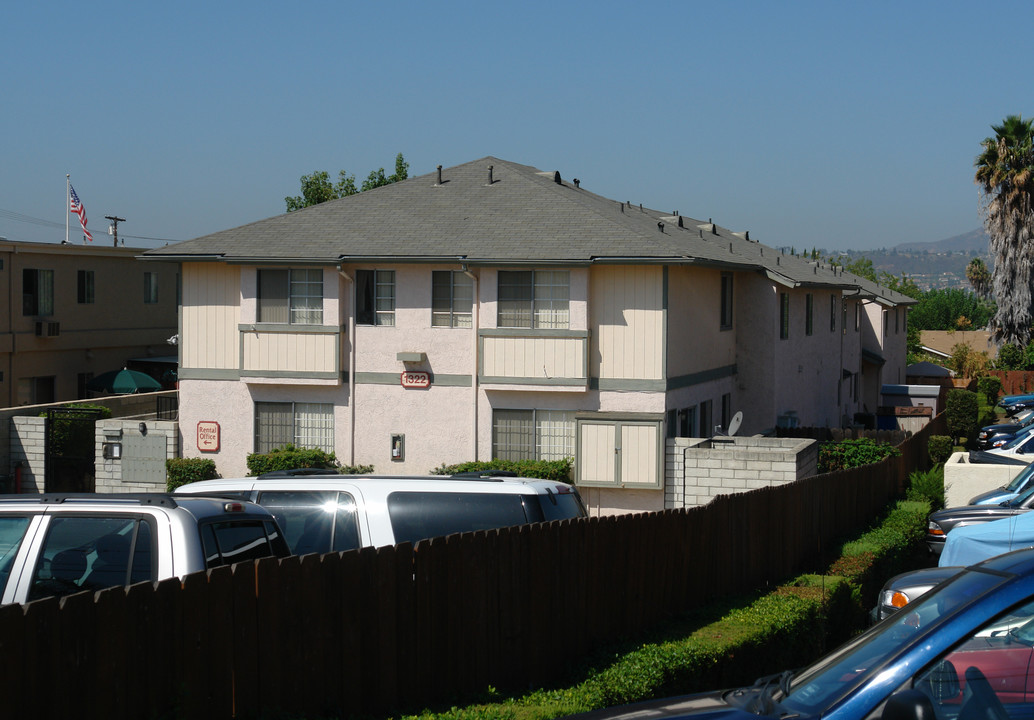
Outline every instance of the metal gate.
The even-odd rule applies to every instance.
[[[45,467],[44,492],[95,492],[95,424],[104,414],[104,410],[92,408],[55,408],[47,410],[45,437]]]

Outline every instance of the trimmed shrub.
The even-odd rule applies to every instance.
[[[960,389],[953,389],[948,392],[945,411],[946,415],[947,428],[950,436],[955,440],[962,438],[968,439],[975,432],[979,410],[979,404],[977,394],[971,391]]]
[[[929,456],[932,462],[942,464],[950,458],[954,447],[953,441],[951,437],[940,435],[934,435],[929,437],[928,444],[928,450]]]
[[[869,438],[820,443],[818,454],[818,474],[852,468],[878,462],[888,457],[900,455],[900,451],[894,446],[889,443],[879,441]]]
[[[982,393],[987,400],[987,403],[993,407],[996,404],[1002,389],[1002,380],[995,376],[983,376],[978,379],[977,384],[978,392]]]
[[[172,492],[179,486],[198,481],[218,478],[215,462],[207,458],[171,458],[166,460],[167,481],[166,486],[167,491]]]
[[[550,461],[522,460],[518,461],[508,461],[496,459],[491,461],[468,462],[452,465],[442,465],[434,469],[431,474],[438,475],[451,475],[457,473],[490,470],[503,470],[515,472],[519,477],[535,478],[558,481],[567,483],[571,483],[572,459],[566,458],[562,460]]]
[[[316,448],[298,448],[291,444],[279,448],[275,448],[268,453],[252,453],[248,455],[246,460],[249,474],[255,476],[278,470],[289,470],[299,468],[337,468],[337,463],[335,455]]]

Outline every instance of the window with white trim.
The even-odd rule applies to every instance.
[[[362,325],[395,326],[396,289],[395,284],[395,270],[356,270],[356,323]]]
[[[334,451],[334,433],[333,404],[329,403],[255,402],[255,423],[254,452],[265,453],[277,448],[290,444],[303,448],[317,448],[329,453]]]
[[[535,270],[531,271],[498,271],[498,327],[504,328],[568,329],[570,325],[570,272]]]
[[[504,460],[558,460],[575,456],[575,424],[573,412],[552,410],[493,410],[492,457]]]
[[[470,328],[472,324],[473,290],[473,279],[461,271],[432,271],[432,327]]]
[[[296,324],[311,324],[320,325],[323,321],[323,270],[319,268],[313,269],[259,269],[257,291],[257,322]]]

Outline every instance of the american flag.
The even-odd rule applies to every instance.
[[[87,229],[87,218],[84,206],[81,202],[73,187],[69,183],[70,203],[70,211],[78,215],[84,234],[89,241],[93,242],[92,234]]]

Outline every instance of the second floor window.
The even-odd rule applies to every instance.
[[[95,280],[94,271],[90,270],[79,270],[77,274],[77,302],[80,304],[93,304],[95,301]]]
[[[814,307],[814,301],[813,294],[809,293],[806,296],[806,335],[810,337],[813,333]]]
[[[158,275],[154,272],[144,272],[144,304],[154,304],[158,303]]]
[[[23,316],[49,316],[54,314],[54,271],[49,269],[31,269],[25,268],[23,272]]]
[[[724,330],[733,328],[733,274],[723,272],[721,275],[721,292],[720,329]]]
[[[789,336],[789,295],[786,293],[780,293],[780,339],[787,339]]]
[[[462,272],[454,271],[432,271],[432,327],[470,328],[472,324],[473,280]]]
[[[566,271],[499,271],[498,276],[498,328],[568,329],[570,325],[569,312],[570,299],[570,273]]]
[[[257,318],[258,322],[301,324],[323,324],[323,269],[263,269],[258,271],[257,306]]]
[[[394,326],[396,297],[395,288],[395,272],[387,270],[356,270],[356,324],[368,325]]]

